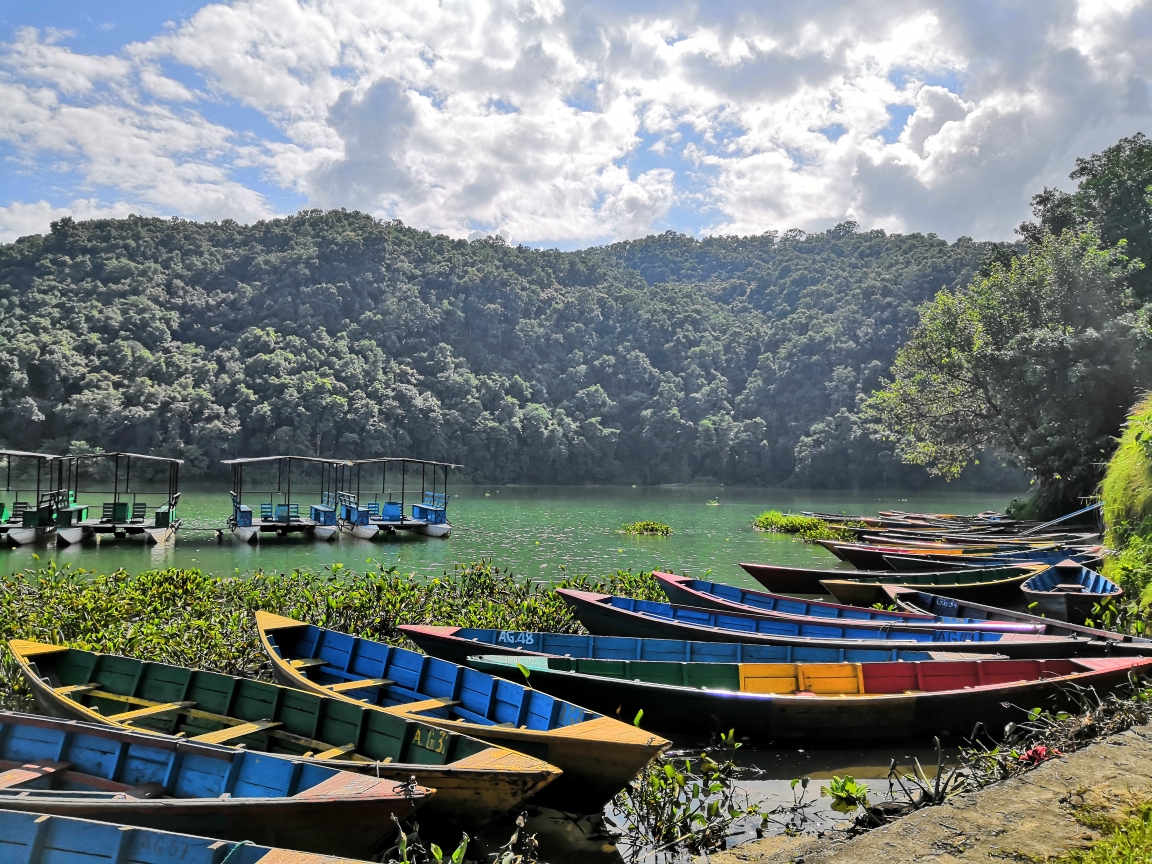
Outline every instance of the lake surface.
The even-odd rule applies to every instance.
[[[345,534],[330,542],[267,536],[258,544],[240,543],[224,528],[230,507],[226,486],[185,490],[178,510],[184,523],[174,543],[149,547],[140,540],[96,541],[57,548],[53,545],[0,550],[0,565],[6,573],[36,564],[33,555],[103,572],[123,567],[132,573],[155,567],[194,567],[220,576],[255,570],[288,572],[294,568],[317,569],[337,563],[358,571],[369,559],[433,577],[456,563],[486,558],[527,578],[551,580],[569,574],[603,574],[619,569],[643,570],[661,568],[748,587],[758,587],[737,565],[742,561],[835,567],[836,559],[822,549],[789,536],[756,532],[750,527],[753,517],[769,509],[874,514],[883,509],[965,513],[1004,508],[1013,493],[959,494],[879,492],[864,493],[695,486],[665,487],[617,487],[478,486],[450,488],[449,518],[454,527],[449,540],[403,534],[389,541],[363,541]],[[619,533],[622,523],[653,519],[671,525],[672,537],[633,537]],[[225,529],[218,543],[213,529]]]

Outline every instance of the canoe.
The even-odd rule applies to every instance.
[[[882,557],[891,571],[916,571],[976,568],[1010,564],[1039,563],[1051,565],[1069,558],[1090,567],[1099,567],[1102,561],[1102,548],[1098,546],[1086,547],[1069,547],[1051,550],[1007,553],[992,555],[968,555],[954,556],[913,553],[894,555],[886,554]]]
[[[1107,600],[1118,601],[1124,592],[1120,587],[1100,574],[1072,560],[1065,560],[1032,577],[1024,582],[1021,589],[1031,609],[1045,616],[1077,624],[1083,624],[1093,616],[1094,606]]]
[[[368,857],[394,832],[392,817],[403,819],[433,793],[428,789],[277,756],[112,727],[11,712],[0,713],[0,809],[89,819],[203,836],[354,857]]]
[[[887,576],[850,579],[839,578],[822,580],[824,590],[841,602],[849,605],[868,606],[884,600],[883,585],[899,585],[923,589],[941,595],[990,603],[1019,601],[1022,597],[1020,587],[1027,579],[1050,568],[1037,564],[1021,570],[1014,568],[997,573],[992,570],[960,570],[934,574],[896,573]]]
[[[986,620],[914,615],[801,599],[654,571],[654,575],[672,605],[726,611],[746,615],[761,615],[766,617],[801,622],[818,621],[846,621],[857,627],[874,629],[907,630],[976,630],[994,632],[1044,633],[1044,626],[1036,624],[990,622]]]
[[[970,734],[978,721],[995,735],[1010,721],[1021,721],[1032,706],[1056,707],[1074,686],[1094,687],[1100,694],[1127,683],[1130,672],[1152,671],[1152,658],[1110,658],[811,664],[687,663],[482,655],[470,660],[482,669],[523,676],[517,664],[528,669],[528,680],[536,689],[606,708],[620,706],[625,716],[643,710],[643,721],[665,732],[703,733],[710,729],[734,729],[738,735],[771,741],[845,742],[921,739],[944,733]]]
[[[456,829],[472,832],[516,806],[559,776],[559,770],[537,759],[469,737],[460,729],[449,732],[411,719],[377,713],[357,703],[245,678],[15,639],[8,643],[40,709],[50,715],[163,734],[298,758],[303,761],[403,782],[414,776],[419,784],[439,790],[424,814],[451,822]]]
[[[1010,657],[1072,657],[1092,650],[1088,640],[1040,635],[970,631],[889,632],[857,629],[848,622],[817,622],[802,624],[723,612],[672,606],[667,603],[631,599],[568,589],[555,589],[571,607],[584,627],[594,635],[681,639],[693,641],[748,642],[776,645],[806,645],[831,648],[907,649],[950,648],[968,652],[1005,654]]]
[[[1055,620],[1027,613],[946,597],[915,589],[898,586],[885,586],[885,593],[892,604],[903,611],[971,617],[982,617],[992,621],[1010,621],[1045,624],[1047,634],[1089,639],[1104,648],[1104,653],[1152,655],[1152,639],[1128,635]]]
[[[672,743],[642,729],[481,672],[429,656],[263,612],[257,612],[257,627],[277,678],[286,685],[351,701],[359,700],[379,712],[417,720],[539,757],[563,770],[563,775],[534,798],[538,804],[587,813],[599,809]]]
[[[469,657],[478,653],[523,656],[564,656],[589,659],[616,659],[691,662],[751,662],[755,663],[912,661],[1001,655],[970,655],[956,651],[913,650],[894,648],[816,647],[808,645],[778,645],[732,642],[707,642],[670,639],[641,638],[479,629],[431,625],[403,625],[399,629],[428,655],[467,666]]]
[[[43,814],[0,810],[0,846],[5,864],[144,864],[267,864],[360,864],[354,859],[293,851],[245,842],[224,841],[158,830],[117,825],[106,822]]]
[[[860,569],[884,570],[892,568],[885,556],[901,556],[908,558],[923,556],[929,560],[946,560],[950,562],[957,558],[978,557],[984,561],[993,562],[1002,556],[1012,556],[1030,560],[1033,555],[1043,556],[1057,548],[1052,545],[1023,549],[1017,544],[997,546],[934,546],[918,547],[914,545],[896,543],[889,545],[879,545],[822,540],[816,541],[839,558]]]
[[[827,595],[821,583],[827,579],[852,579],[888,577],[894,574],[890,569],[878,570],[820,569],[749,563],[740,563],[743,569],[769,591],[786,594]],[[1007,567],[1014,568],[1015,572],[1026,573],[1028,564],[994,564],[984,568],[1001,572]],[[949,573],[956,569],[968,569],[958,565],[954,567],[941,567],[926,575]]]

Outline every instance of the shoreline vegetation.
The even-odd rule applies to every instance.
[[[815,542],[819,540],[834,540],[848,542],[856,540],[856,532],[850,529],[856,527],[863,527],[863,523],[848,521],[835,526],[818,517],[783,513],[772,509],[753,518],[752,525],[755,531],[794,534],[808,542]]]

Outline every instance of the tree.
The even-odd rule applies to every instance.
[[[1147,310],[1135,310],[1128,281],[1142,266],[1125,257],[1126,244],[1107,249],[1096,231],[1066,231],[1058,237],[1045,233],[1028,253],[1005,265],[992,263],[988,276],[959,291],[942,291],[920,310],[920,323],[897,354],[890,381],[869,400],[864,409],[876,436],[894,445],[904,461],[926,466],[932,473],[953,478],[981,448],[1001,449],[1034,474],[1039,487],[1036,504],[1044,513],[1070,506],[1093,490],[1137,389],[1152,384],[1152,337]]]

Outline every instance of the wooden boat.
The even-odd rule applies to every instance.
[[[788,594],[821,595],[828,594],[821,582],[828,579],[852,579],[889,577],[893,575],[891,570],[816,569],[748,563],[738,565],[771,592]],[[969,569],[974,572],[994,570],[997,574],[1011,572],[1025,574],[1029,572],[1029,564],[995,564],[982,568],[941,568],[924,575],[943,575],[955,569]]]
[[[428,625],[403,625],[399,629],[429,655],[466,666],[470,657],[479,653],[539,656],[564,656],[589,659],[657,660],[682,662],[779,663],[806,662],[867,662],[957,659],[1002,656],[969,654],[957,651],[937,651],[891,648],[826,647],[806,645],[778,645],[732,642],[699,642],[679,640],[495,630]]]
[[[402,782],[414,777],[419,784],[439,790],[427,813],[472,832],[530,797],[558,776],[560,771],[540,760],[468,737],[460,730],[448,731],[410,719],[376,712],[359,703],[249,679],[23,640],[8,643],[40,709],[55,716],[112,725],[122,729],[158,733],[298,758],[303,764],[319,764]]]
[[[987,570],[961,570],[930,574],[902,573],[885,576],[853,579],[826,579],[821,582],[824,589],[842,603],[861,606],[870,606],[883,598],[883,585],[901,585],[921,588],[936,594],[993,603],[1018,601],[1021,596],[1020,588],[1024,581],[1048,569],[1048,565],[1031,565],[1024,571],[994,573]]]
[[[911,572],[940,570],[977,568],[1008,564],[1041,563],[1051,565],[1069,558],[1090,567],[1099,567],[1102,560],[1103,548],[1097,545],[1084,547],[1065,547],[1047,550],[1006,553],[991,555],[969,554],[954,556],[937,555],[926,553],[910,553],[898,555],[884,555],[883,559],[892,571]]]
[[[134,864],[295,864],[359,864],[354,859],[302,852],[253,844],[245,841],[233,842],[144,828],[132,827],[91,820],[35,813],[0,810],[0,851],[6,864]]]
[[[899,586],[890,585],[883,587],[888,601],[902,611],[970,617],[982,617],[990,621],[1009,621],[1044,624],[1046,634],[1091,639],[1094,644],[1102,647],[1105,653],[1152,655],[1152,639],[1128,635],[1055,620],[1031,614],[934,594],[921,590]]]
[[[588,813],[606,803],[671,743],[642,729],[491,676],[435,658],[264,612],[257,612],[257,627],[278,679],[288,685],[349,700],[360,700],[377,710],[461,732],[492,743],[537,755],[563,770],[563,776],[535,798],[536,802]]]
[[[903,544],[879,545],[856,543],[845,543],[837,541],[821,540],[816,541],[842,560],[847,562],[860,569],[884,570],[892,568],[884,557],[891,555],[910,557],[921,555],[937,557],[943,556],[950,560],[956,556],[979,555],[987,559],[993,559],[1001,555],[1024,552],[1018,545],[992,546],[934,546],[929,548]],[[1047,551],[1053,547],[1049,547],[1038,551]]]
[[[846,621],[859,628],[900,630],[913,629],[978,630],[992,632],[1044,633],[1043,625],[1022,623],[990,622],[986,620],[914,615],[795,598],[658,572],[653,573],[671,603],[678,606],[720,610],[746,615],[757,615],[800,622],[819,621]]]
[[[644,721],[665,732],[703,733],[710,729],[735,729],[738,734],[774,741],[886,741],[923,738],[948,732],[970,734],[978,721],[994,733],[1011,721],[1021,721],[1030,707],[1063,705],[1072,686],[1095,687],[1100,694],[1126,683],[1131,672],[1152,671],[1152,658],[1111,658],[812,664],[688,663],[483,655],[471,658],[477,668],[523,677],[517,666],[528,669],[528,681],[537,689],[606,709],[620,707],[626,717],[642,710]]]
[[[1107,600],[1119,600],[1124,593],[1120,587],[1100,574],[1072,560],[1065,560],[1030,578],[1022,584],[1021,589],[1031,608],[1045,616],[1082,625],[1091,617],[1095,606]]]
[[[1075,656],[1090,651],[1087,640],[1040,635],[973,631],[892,631],[860,630],[847,621],[803,624],[725,612],[679,607],[666,603],[633,599],[567,589],[555,589],[570,605],[586,630],[597,635],[681,639],[694,641],[749,642],[776,645],[807,645],[833,648],[908,649],[951,646],[959,650],[981,653],[998,653],[1013,657]]]
[[[395,830],[390,817],[404,818],[433,793],[423,787],[337,770],[325,765],[113,727],[0,711],[0,810],[51,814],[292,848],[297,850],[367,858]]]

